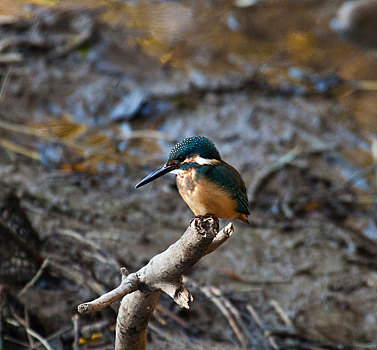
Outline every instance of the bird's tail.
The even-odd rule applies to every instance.
[[[248,220],[247,215],[242,213],[243,214],[240,214],[238,218],[245,223],[251,225],[250,221]]]

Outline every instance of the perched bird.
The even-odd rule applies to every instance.
[[[248,223],[247,215],[249,215],[247,194],[245,184],[237,170],[222,160],[220,155],[213,142],[206,138],[201,136],[194,136],[183,140],[176,145],[171,151],[165,164],[150,174],[136,185],[136,189],[158,178],[167,173],[171,172],[176,174],[177,187],[181,196],[196,216],[214,215],[218,218],[229,219],[238,219]]]

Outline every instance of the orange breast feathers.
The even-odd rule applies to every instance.
[[[196,216],[199,215],[213,214],[220,218],[229,219],[236,218],[244,221],[245,214],[242,214],[236,211],[237,201],[233,200],[230,193],[216,184],[204,178],[199,179],[197,182],[194,169],[190,169],[182,173],[177,175],[177,186],[181,196]]]

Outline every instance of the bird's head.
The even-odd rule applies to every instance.
[[[166,162],[159,168],[150,174],[136,185],[136,189],[158,178],[167,173],[171,172],[178,173],[185,170],[188,166],[192,165],[194,166],[210,164],[221,161],[220,155],[213,142],[205,137],[199,136],[194,136],[183,140],[174,146],[170,153]]]

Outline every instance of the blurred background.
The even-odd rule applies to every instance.
[[[0,0],[0,349],[112,349],[117,305],[88,316],[74,317],[77,305],[113,288],[120,280],[119,267],[124,266],[134,272],[180,237],[193,215],[177,193],[174,176],[166,176],[136,191],[134,187],[147,173],[163,163],[173,145],[185,137],[202,134],[215,142],[224,160],[236,167],[244,178],[248,191],[253,228],[237,222],[235,234],[223,247],[200,261],[185,281],[195,299],[190,310],[182,310],[164,295],[149,326],[148,349],[377,349],[377,0],[359,0],[345,5],[339,0],[197,0],[193,1],[49,0]]]

